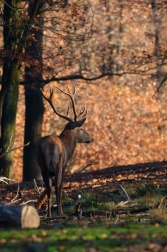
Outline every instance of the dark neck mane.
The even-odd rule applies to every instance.
[[[64,148],[67,155],[67,159],[69,160],[73,154],[75,150],[77,142],[75,134],[75,130],[67,130],[65,129],[60,135],[59,137],[62,143],[63,147]]]

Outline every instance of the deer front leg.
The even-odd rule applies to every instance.
[[[61,183],[59,189],[60,200],[59,198],[60,206],[59,211],[61,214],[59,215],[63,215],[62,202],[62,188],[63,182],[63,178],[62,176]]]
[[[50,217],[51,217],[51,193],[52,183],[52,179],[53,178],[49,177],[49,184],[46,186],[48,199],[48,209],[47,216]]]

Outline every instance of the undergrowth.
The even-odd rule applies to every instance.
[[[162,221],[166,221],[166,200],[167,184],[161,185],[150,183],[146,183],[135,186],[125,186],[124,188],[129,196],[130,200],[129,202],[125,202],[125,196],[123,192],[119,189],[115,188],[106,192],[100,192],[97,190],[85,191],[87,190],[78,191],[78,193],[70,206],[65,208],[65,212],[70,214],[74,213],[78,202],[81,202],[81,208],[83,212],[100,211],[106,212],[110,212],[115,214],[115,221],[118,222],[118,215],[123,216],[122,212],[125,211],[123,219],[127,221],[132,220],[132,219],[138,221],[138,215],[135,216],[132,214],[127,215],[129,210],[132,213],[137,211],[139,209],[143,215],[142,211],[146,211],[150,217],[148,218],[155,221],[162,219]],[[121,219],[119,216],[119,220]]]

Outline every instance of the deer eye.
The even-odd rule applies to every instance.
[[[83,131],[83,128],[80,128],[80,131]]]

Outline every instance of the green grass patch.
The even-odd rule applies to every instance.
[[[120,225],[115,225],[103,226],[97,225],[81,226],[77,225],[67,226],[59,229],[55,228],[49,229],[23,230],[11,229],[5,230],[1,229],[0,236],[0,252],[18,252],[23,251],[27,252],[31,251],[36,252],[44,252],[67,251],[71,252],[88,251],[104,251],[130,251],[129,249],[134,247],[134,251],[141,251],[150,247],[158,247],[162,250],[167,244],[166,237],[167,229],[167,225],[151,224],[147,225],[139,224],[124,224]],[[157,251],[162,251],[160,250],[154,250]]]

